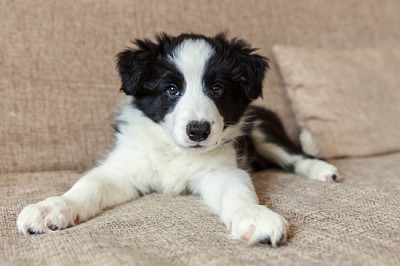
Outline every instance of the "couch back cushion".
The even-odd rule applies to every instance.
[[[269,56],[273,44],[311,45],[315,47],[327,47],[348,48],[362,46],[385,47],[392,46],[400,42],[400,17],[397,12],[400,8],[400,1],[356,1],[329,3],[312,1],[271,0],[265,1],[252,0],[234,1],[228,0],[212,1],[140,0],[104,1],[45,1],[17,0],[0,2],[0,142],[0,172],[7,172],[67,169],[88,169],[113,142],[110,117],[114,106],[124,97],[119,92],[119,82],[115,66],[115,55],[136,38],[152,37],[157,32],[164,31],[174,35],[183,32],[195,32],[211,35],[227,30],[230,36],[239,36],[260,49],[259,53]],[[272,67],[264,85],[264,100],[256,102],[278,112],[293,138],[296,134],[296,127],[285,94],[280,85],[276,70]]]

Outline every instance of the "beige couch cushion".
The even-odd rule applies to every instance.
[[[342,265],[400,265],[399,238],[400,164],[400,153],[379,157],[334,161],[346,178],[343,183],[333,184],[314,181],[277,171],[261,172],[254,177],[255,187],[261,203],[284,215],[290,223],[291,236],[288,245],[279,248],[261,247],[250,248],[243,242],[231,240],[228,232],[217,215],[213,214],[197,196],[171,196],[151,194],[134,201],[117,206],[82,224],[50,235],[25,236],[19,235],[15,224],[18,213],[26,204],[36,202],[50,196],[63,194],[79,177],[79,173],[71,171],[60,171],[1,175],[0,198],[0,265],[160,265]]]
[[[366,49],[344,50],[329,50],[279,46],[275,46],[273,52],[283,78],[286,90],[291,101],[296,120],[301,127],[309,130],[321,148],[324,157],[361,156],[391,152],[400,150],[400,49]]]

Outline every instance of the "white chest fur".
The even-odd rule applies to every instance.
[[[123,122],[120,129],[121,133],[117,135],[116,147],[110,154],[107,160],[108,165],[112,165],[125,173],[129,173],[131,181],[136,188],[143,193],[149,193],[153,191],[169,194],[179,194],[185,191],[190,184],[191,180],[200,178],[217,169],[230,168],[237,168],[236,155],[232,144],[226,144],[209,151],[202,151],[194,149],[178,147],[168,136],[160,125],[145,117],[142,112],[129,105],[125,105],[117,119]]]

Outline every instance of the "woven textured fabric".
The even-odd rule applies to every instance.
[[[400,151],[400,48],[394,49],[369,49],[335,50],[303,48],[295,47],[275,46],[273,50],[283,78],[297,121],[300,126],[309,130],[319,145],[325,157],[363,156]]]
[[[225,30],[229,32],[229,36],[240,36],[261,49],[260,53],[269,56],[273,44],[309,45],[316,47],[350,48],[363,46],[386,47],[398,45],[400,38],[398,11],[400,7],[400,2],[396,0],[390,1],[360,0],[354,1],[321,2],[312,0],[298,1],[285,0],[279,1],[271,0],[265,1],[251,0],[233,1],[229,0],[211,1],[155,0],[89,1],[44,1],[16,0],[0,2],[0,142],[1,146],[0,161],[0,172],[38,171],[64,169],[88,169],[112,143],[111,130],[109,118],[113,108],[122,96],[118,91],[120,85],[115,68],[114,56],[135,38],[152,37],[154,33],[165,31],[175,35],[184,32],[194,32],[212,35]],[[296,129],[284,91],[280,86],[274,64],[265,82],[264,100],[257,102],[278,112],[292,136],[296,136]]]
[[[261,172],[254,177],[255,186],[261,202],[286,217],[290,224],[291,237],[288,244],[279,248],[263,247],[249,247],[243,242],[230,239],[225,227],[216,215],[211,212],[197,196],[190,195],[174,197],[156,194],[148,195],[105,211],[98,216],[77,226],[48,235],[26,236],[18,234],[15,224],[17,215],[26,204],[36,202],[50,196],[63,194],[81,175],[72,171],[59,171],[21,174],[13,173],[1,175],[0,204],[0,264],[5,265],[161,265],[345,265],[400,265],[400,210],[398,206],[400,199],[400,166],[394,162],[400,162],[400,153],[377,157],[334,161],[346,178],[344,182],[335,184],[315,181],[277,171]]]

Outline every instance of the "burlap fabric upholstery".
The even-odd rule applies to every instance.
[[[82,175],[82,171],[89,169],[112,143],[110,120],[111,111],[123,96],[118,92],[119,84],[113,57],[133,38],[151,37],[155,32],[164,31],[174,34],[187,31],[199,32],[209,35],[226,29],[233,36],[240,36],[261,49],[260,53],[270,56],[272,44],[282,44],[332,48],[389,47],[399,45],[400,1],[340,1],[329,3],[309,0],[305,1],[229,1],[152,1],[25,1],[18,0],[0,2],[0,196],[0,265],[115,265],[122,264],[145,265],[211,265],[241,264],[316,265],[326,264],[349,265],[396,265],[400,264],[399,207],[399,153],[378,157],[340,160],[335,162],[346,178],[343,183],[331,184],[316,182],[277,171],[269,171],[258,174],[254,182],[262,203],[285,216],[290,223],[292,236],[288,245],[278,248],[258,247],[250,248],[240,241],[231,241],[223,223],[195,196],[172,197],[153,194],[113,208],[85,223],[53,234],[27,237],[18,234],[15,224],[17,214],[25,205],[65,192]],[[272,68],[265,83],[264,100],[258,102],[279,112],[293,138],[297,130],[273,61]]]

